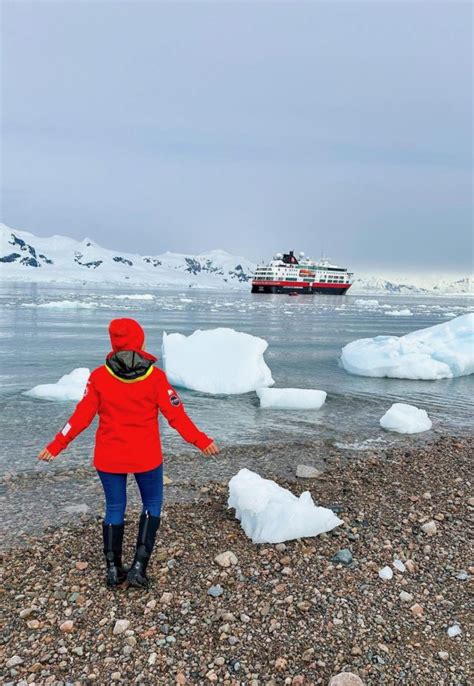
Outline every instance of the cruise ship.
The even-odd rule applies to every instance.
[[[252,293],[273,293],[294,295],[299,294],[321,294],[344,295],[352,285],[353,275],[347,268],[337,266],[324,257],[317,261],[313,261],[302,252],[295,256],[294,251],[285,254],[277,253],[267,265],[258,265],[251,283],[252,287]]]

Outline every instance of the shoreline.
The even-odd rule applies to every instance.
[[[316,503],[336,508],[344,524],[328,534],[275,545],[254,545],[246,538],[232,511],[226,509],[227,487],[221,483],[193,484],[183,502],[165,501],[163,524],[149,570],[154,582],[148,594],[105,589],[98,513],[80,514],[75,524],[67,521],[34,536],[16,534],[23,544],[4,553],[5,573],[2,602],[7,618],[3,649],[6,659],[19,664],[5,668],[3,683],[76,684],[134,683],[239,685],[262,686],[328,684],[330,677],[343,670],[357,673],[365,684],[450,684],[462,686],[472,683],[470,644],[473,632],[468,611],[468,580],[474,573],[469,557],[469,518],[474,511],[470,470],[474,439],[442,436],[429,444],[353,454],[346,460],[338,453],[327,457],[325,470],[317,479],[276,478],[296,494],[309,489]],[[137,509],[132,507],[128,516],[125,553],[128,560],[135,535]],[[378,570],[392,563],[395,557],[407,563],[404,573],[395,570],[392,580],[379,579]],[[213,558],[228,549],[235,553],[238,565],[222,569]],[[349,567],[330,561],[340,549],[350,549],[353,559]],[[124,634],[112,633],[118,618],[130,622]],[[210,585],[221,585],[223,595],[213,598],[206,593]],[[458,623],[462,634],[450,639],[446,629]],[[316,464],[314,459],[291,460],[292,475],[297,463]],[[421,527],[433,521],[436,531],[430,535]],[[74,622],[70,633],[60,628],[66,620]],[[259,472],[270,477],[271,461]]]

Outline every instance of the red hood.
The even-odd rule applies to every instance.
[[[140,324],[135,320],[130,318],[119,318],[111,321],[109,325],[109,334],[112,347],[112,351],[107,355],[107,359],[115,353],[124,350],[134,351],[143,357],[154,362],[158,360],[156,357],[142,349],[144,343],[145,337],[144,331]]]

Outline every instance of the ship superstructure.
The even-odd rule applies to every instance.
[[[313,260],[301,253],[296,257],[293,250],[285,254],[277,253],[268,264],[258,266],[252,280],[252,293],[261,293],[312,294],[319,293],[341,295],[347,292],[352,284],[353,274],[346,268],[337,266],[324,257],[317,261]]]

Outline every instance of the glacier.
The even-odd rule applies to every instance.
[[[163,334],[162,349],[163,367],[172,385],[210,394],[243,394],[274,383],[270,370],[265,361],[263,356],[268,344],[264,339],[228,328],[217,328],[208,330],[197,330],[188,336],[179,333]]]
[[[401,336],[379,336],[372,338],[358,339],[349,343],[342,349],[341,364],[347,372],[360,376],[431,380],[464,376],[474,373],[474,313],[469,313],[439,324]]]
[[[413,434],[427,431],[432,428],[432,423],[426,411],[405,403],[394,403],[390,408],[383,416],[380,420],[381,427],[389,431],[406,434]]]
[[[255,544],[264,543],[278,543],[299,538],[316,536],[331,530],[343,523],[332,510],[315,505],[308,490],[298,497],[272,480],[262,478],[259,474],[244,468],[231,478],[228,485],[229,489],[228,508],[234,508],[236,517],[240,522],[245,533]]]
[[[261,408],[286,409],[320,409],[325,402],[327,396],[326,392],[320,390],[291,388],[258,388],[256,392],[259,399]]]

